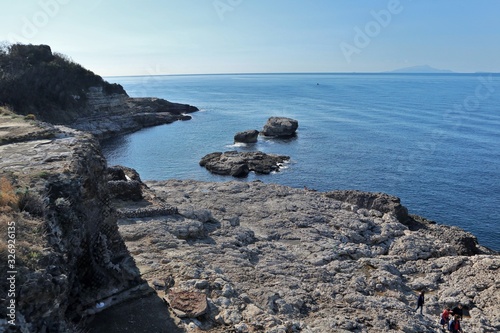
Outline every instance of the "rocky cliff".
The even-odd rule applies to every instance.
[[[107,186],[106,162],[100,151],[99,144],[93,136],[62,126],[55,126],[30,120],[0,108],[0,228],[2,232],[0,243],[2,274],[0,293],[0,332],[71,332],[85,317],[124,299],[143,294],[148,290],[118,231],[115,211],[109,204],[109,192]],[[15,305],[15,312],[4,311],[10,303]],[[8,274],[12,279],[8,281],[3,274]],[[8,323],[15,317],[15,326]]]
[[[31,112],[24,117],[0,107],[0,231],[1,277],[0,308],[0,331],[35,332],[167,332],[439,332],[438,315],[444,307],[462,303],[465,310],[463,326],[467,332],[500,332],[500,316],[496,310],[500,301],[500,255],[478,244],[474,236],[454,227],[443,226],[410,214],[398,199],[386,194],[351,191],[318,192],[259,182],[206,183],[187,180],[142,183],[136,171],[121,167],[108,168],[94,135],[74,129],[79,128],[104,137],[182,118],[195,108],[154,99],[130,99],[120,87],[107,84],[58,55],[53,54],[48,47],[23,46],[0,52],[0,96],[19,112]],[[64,90],[60,81],[48,82],[50,72],[60,76],[66,70],[84,79]],[[427,291],[423,316],[415,312],[417,292]],[[12,82],[30,86],[37,96],[30,96],[30,90],[12,91]],[[154,288],[157,292],[132,303],[117,303],[151,293]],[[73,127],[43,123],[34,119],[44,118]],[[122,317],[117,308],[131,317]],[[12,55],[21,62],[10,62]],[[168,301],[168,307],[157,295]],[[27,98],[26,105],[19,96]]]
[[[53,52],[48,45],[31,45],[15,44],[0,49],[0,105],[9,106],[17,113],[55,124],[61,124],[92,133],[100,139],[141,129],[145,127],[169,123],[178,120],[187,120],[191,118],[187,114],[199,110],[193,106],[171,102],[156,98],[130,98],[121,85],[108,83],[99,76],[75,63],[69,57]]]
[[[171,123],[178,120],[188,120],[192,118],[187,114],[198,110],[196,107],[188,105],[170,102],[162,99],[154,98],[131,98],[127,96],[116,94],[110,96],[105,94],[101,87],[93,87],[89,90],[86,108],[87,112],[67,125],[74,128],[94,134],[99,139],[103,139],[139,130],[142,128]]]

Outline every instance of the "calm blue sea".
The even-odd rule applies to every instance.
[[[483,245],[500,251],[500,164],[500,76],[488,74],[263,74],[235,75],[210,75],[123,77],[109,77],[108,81],[122,84],[131,97],[154,96],[197,106],[202,111],[192,114],[192,120],[147,129],[104,142],[103,149],[110,165],[121,164],[137,169],[144,180],[187,179],[222,181],[231,179],[213,175],[197,164],[206,153],[231,150],[257,150],[291,156],[291,163],[279,173],[263,176],[251,175],[243,181],[259,180],[297,187],[306,187],[324,191],[339,189],[354,189],[385,192],[398,196],[410,211],[443,224],[459,226],[475,234]],[[234,146],[233,137],[236,132],[249,129],[262,129],[269,116],[285,116],[299,120],[298,137],[288,140],[259,139],[258,144],[247,146]]]

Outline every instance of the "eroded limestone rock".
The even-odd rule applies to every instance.
[[[68,332],[71,321],[83,318],[90,308],[95,314],[95,304],[104,299],[111,305],[123,293],[144,283],[118,231],[114,209],[111,205],[106,178],[106,163],[100,151],[98,142],[90,135],[62,126],[52,126],[34,121],[26,121],[22,118],[7,112],[0,115],[0,123],[4,125],[0,138],[0,149],[0,178],[12,185],[11,196],[16,198],[18,193],[23,193],[23,201],[12,201],[9,207],[0,206],[2,222],[15,221],[17,229],[17,252],[16,309],[18,329],[23,332]],[[5,309],[7,298],[5,294],[0,297],[0,305]],[[8,331],[6,323],[0,320],[0,331]],[[0,282],[2,293],[6,290],[5,279]]]
[[[137,262],[151,268],[148,278],[160,280],[166,276],[174,276],[177,287],[186,290],[198,290],[207,295],[208,310],[195,324],[207,331],[219,332],[222,328],[235,331],[296,332],[341,332],[345,331],[374,332],[406,332],[439,331],[438,315],[445,306],[452,306],[459,302],[465,305],[468,315],[463,322],[468,331],[496,331],[500,326],[500,318],[496,311],[500,290],[497,279],[500,267],[500,257],[492,251],[477,246],[484,252],[469,256],[460,255],[463,244],[451,242],[441,237],[440,228],[454,229],[421,220],[415,230],[397,219],[398,205],[378,206],[356,202],[339,201],[324,193],[259,182],[244,183],[240,182],[213,183],[172,180],[164,182],[147,182],[148,188],[181,212],[204,212],[188,216],[143,219],[134,223],[124,223],[120,229]],[[205,233],[188,240],[175,231],[174,225],[188,226],[199,217]],[[428,292],[423,317],[414,313],[418,291],[423,289]],[[375,194],[364,193],[365,198],[376,198]],[[193,321],[184,318],[186,327]]]

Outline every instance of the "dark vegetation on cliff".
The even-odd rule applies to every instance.
[[[108,83],[99,76],[77,64],[68,57],[58,53],[53,53],[48,45],[32,45],[14,44],[0,46],[0,105],[8,105],[13,108],[15,112],[24,115],[33,114],[39,119],[55,123],[62,123],[66,124],[72,122],[84,112],[87,99],[87,91],[92,87],[101,87],[103,92],[108,95],[119,94],[126,96],[126,92],[121,85]]]

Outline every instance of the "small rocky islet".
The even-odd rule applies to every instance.
[[[464,305],[465,314],[462,326],[466,332],[499,332],[500,316],[496,310],[500,301],[500,256],[496,252],[481,246],[473,235],[455,227],[446,226],[409,214],[398,198],[386,194],[355,191],[322,192],[254,181],[202,182],[192,180],[142,181],[139,174],[132,169],[120,166],[108,167],[96,139],[116,135],[163,122],[186,119],[185,112],[195,112],[194,107],[149,99],[132,102],[118,88],[86,87],[86,102],[77,110],[95,110],[61,124],[52,124],[34,119],[43,117],[41,111],[35,115],[22,115],[0,107],[0,205],[2,226],[15,221],[17,235],[16,326],[10,325],[8,316],[0,315],[0,330],[7,332],[122,332],[126,330],[139,332],[440,332],[439,315],[445,306]],[[33,66],[54,60],[46,47],[24,46],[15,51]],[[421,290],[427,291],[423,316],[415,312],[417,296]],[[0,304],[6,310],[9,284],[2,278]],[[1,244],[2,257],[8,253],[2,237]],[[139,315],[155,314],[144,322]],[[129,110],[121,118],[119,109]],[[130,118],[141,119],[134,126]]]
[[[204,167],[209,171],[215,174],[224,175],[229,175],[235,177],[245,177],[252,171],[259,174],[269,174],[272,172],[277,172],[284,163],[290,159],[290,156],[271,154],[267,154],[259,151],[253,152],[248,152],[228,151],[223,153],[219,152],[211,153],[204,156],[199,163],[199,165]]]
[[[278,172],[285,162],[289,161],[290,157],[285,155],[269,154],[260,151],[248,152],[239,152],[235,150],[233,151],[208,153],[200,160],[199,165],[204,167],[212,173],[220,175],[229,175],[235,177],[246,177],[250,172],[254,172],[258,174],[269,174],[273,172]],[[259,134],[271,138],[276,138],[280,139],[294,137],[298,126],[298,120],[285,117],[270,117],[261,132],[257,130],[248,130],[237,133],[234,137],[235,143],[253,144],[257,142]]]

